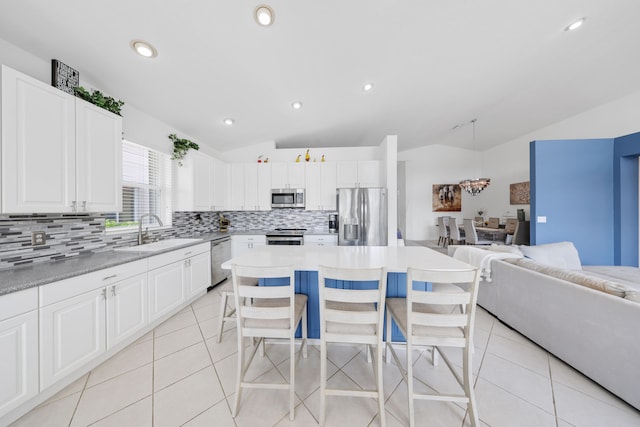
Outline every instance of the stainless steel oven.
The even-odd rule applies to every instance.
[[[267,245],[303,245],[303,234],[306,229],[288,229],[278,228],[266,234]]]
[[[292,208],[305,209],[305,189],[292,189],[288,188],[286,189],[271,189],[271,204],[272,208]]]

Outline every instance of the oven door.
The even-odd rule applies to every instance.
[[[267,245],[303,245],[303,240],[302,236],[267,236]]]

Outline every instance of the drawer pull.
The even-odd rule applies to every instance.
[[[192,254],[191,253],[193,252],[191,251],[187,252],[186,251],[185,256]]]
[[[102,279],[103,281],[117,277],[117,274],[112,274],[114,275],[107,276]]]

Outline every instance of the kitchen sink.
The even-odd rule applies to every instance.
[[[194,238],[177,238],[173,239],[168,239],[146,244],[128,247],[116,248],[115,251],[142,252],[153,252],[165,250],[184,245],[193,243],[202,242],[202,239]]]

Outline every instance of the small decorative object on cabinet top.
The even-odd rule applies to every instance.
[[[298,155],[295,160],[295,162],[300,162],[301,155]]]
[[[309,162],[310,158],[309,149],[307,149],[306,152],[305,157],[305,161],[308,162]]]
[[[72,95],[75,95],[75,88],[79,86],[79,72],[76,70],[56,59],[52,59],[52,86],[57,88]]]
[[[262,163],[263,162],[262,157],[263,159],[263,155],[259,155],[257,161],[258,163]]]
[[[187,139],[182,138],[178,138],[176,134],[171,134],[167,137],[173,142],[174,147],[172,156],[171,157],[172,160],[178,160],[178,167],[183,165],[181,161],[186,155],[189,149],[199,150],[199,145]]]
[[[321,158],[321,162],[325,162],[325,155],[323,154]]]
[[[121,116],[121,108],[124,104],[124,101],[118,100],[108,96],[103,95],[100,91],[96,90],[92,90],[91,93],[81,86],[79,86],[74,88],[75,94],[78,97],[97,106],[120,116]]]

